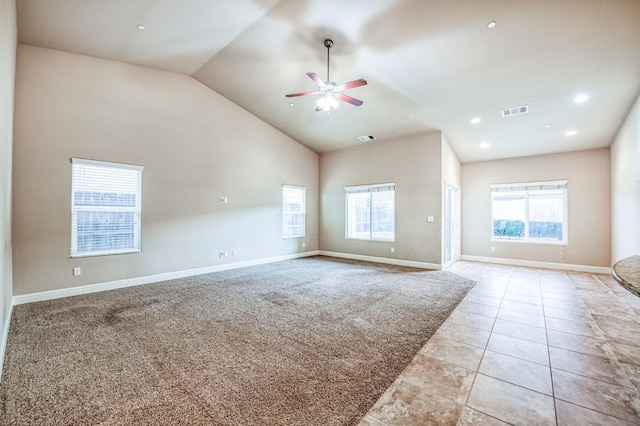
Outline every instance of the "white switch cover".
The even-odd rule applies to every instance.
[[[429,221],[427,222],[434,222],[434,216],[428,216],[427,220]]]
[[[73,270],[73,276],[80,276],[81,274],[81,268],[79,267],[74,267]]]

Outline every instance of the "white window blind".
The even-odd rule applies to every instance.
[[[394,241],[395,237],[395,183],[390,183],[353,186],[345,186],[346,196],[346,239],[353,239]]]
[[[532,191],[553,190],[566,189],[568,184],[568,180],[559,180],[557,181],[549,181],[533,182],[519,183],[497,184],[490,185],[490,192],[502,192],[525,191]]]
[[[282,234],[283,238],[299,238],[305,236],[306,197],[306,187],[287,185],[283,185],[282,189],[283,193],[283,219]]]
[[[143,166],[138,166],[72,158],[72,213],[71,256],[75,257],[140,252],[141,183]]]

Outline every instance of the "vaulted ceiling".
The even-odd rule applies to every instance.
[[[313,150],[323,152],[360,145],[358,136],[373,135],[380,141],[441,129],[462,162],[608,147],[640,91],[640,0],[455,0],[53,0],[18,0],[18,42],[130,63],[189,75]],[[313,72],[326,79],[327,51],[322,42],[329,37],[335,42],[331,50],[331,80],[340,83],[364,77],[369,84],[347,92],[365,103],[359,107],[344,103],[331,113],[315,112],[317,96],[286,98],[287,93],[310,91],[318,88],[304,73]],[[501,109],[527,105],[529,113],[502,118]],[[582,103],[573,101],[581,93],[589,98]]]

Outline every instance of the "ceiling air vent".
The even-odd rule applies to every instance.
[[[375,136],[371,135],[362,135],[364,136],[359,136],[358,139],[362,142],[368,142],[372,141],[376,139]]]
[[[502,111],[502,118],[507,117],[528,113],[528,105],[523,105],[525,106],[521,106],[504,109]]]

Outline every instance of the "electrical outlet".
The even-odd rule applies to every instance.
[[[223,258],[226,257],[225,254],[227,252],[221,251],[219,253],[219,258]]]
[[[395,253],[395,248],[393,247],[391,247],[390,250],[391,253]]]
[[[81,268],[79,267],[74,267],[73,270],[73,276],[80,276],[81,274]]]
[[[302,248],[305,248],[306,246],[306,242],[302,242]]]
[[[495,252],[495,248],[493,245],[491,248],[491,252]]]
[[[232,255],[233,256],[237,256],[238,254],[238,250],[233,250]]]

